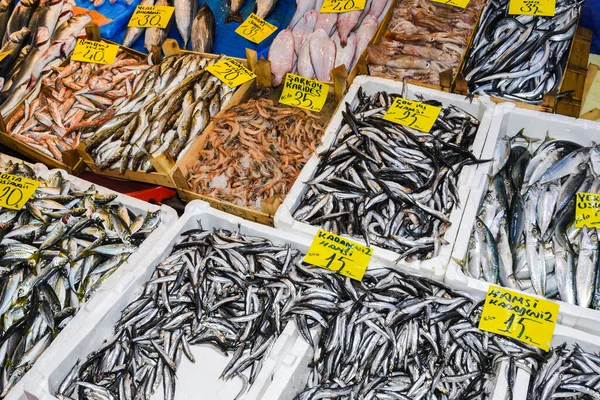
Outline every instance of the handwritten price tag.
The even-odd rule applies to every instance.
[[[547,351],[549,350],[559,311],[559,304],[555,302],[530,296],[492,285],[489,289],[485,300],[479,325],[479,329],[513,338]]]
[[[373,249],[326,231],[319,229],[304,259],[304,262],[327,269],[336,271],[341,274],[360,281],[363,277],[373,253]]]
[[[102,64],[113,64],[118,52],[120,46],[112,44],[95,41],[78,39],[71,58],[74,61]]]
[[[449,5],[465,9],[471,0],[430,0],[434,2],[435,2]]]
[[[257,77],[254,73],[232,58],[227,57],[210,66],[206,66],[206,70],[216,77],[231,88],[236,87]]]
[[[522,15],[545,16],[555,16],[556,0],[510,0],[508,14],[513,15]]]
[[[170,6],[150,6],[138,5],[135,10],[128,24],[128,27],[139,27],[146,28],[157,27],[162,29],[166,28],[176,7]]]
[[[283,90],[279,100],[280,103],[316,112],[320,112],[326,102],[329,86],[325,83],[315,80],[288,73],[286,77]]]
[[[396,98],[394,102],[383,117],[383,119],[402,125],[410,127],[423,132],[430,132],[441,111],[440,107],[433,106],[418,102],[402,98]]]
[[[20,210],[33,194],[40,184],[40,182],[38,181],[10,174],[0,174],[0,207],[16,210]]]
[[[0,61],[1,61],[13,52],[11,51],[7,51],[5,52],[0,52]]]
[[[575,228],[583,228],[583,226],[587,226],[589,228],[593,228],[600,227],[600,194],[583,192],[578,192],[576,195],[575,224]]]
[[[276,26],[270,23],[259,17],[255,14],[251,13],[247,19],[235,30],[236,33],[248,40],[252,42],[257,44],[263,41],[277,30]]]
[[[320,10],[321,13],[340,13],[358,10],[364,10],[366,4],[366,0],[324,0]]]

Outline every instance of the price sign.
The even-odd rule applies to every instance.
[[[394,102],[383,117],[383,119],[402,125],[410,127],[423,132],[430,132],[442,108],[402,98],[396,98]]]
[[[430,0],[434,2],[435,2],[449,5],[465,9],[471,0]]]
[[[578,192],[576,195],[575,224],[575,228],[583,228],[583,226],[587,226],[589,228],[593,228],[600,227],[600,194],[582,192]]]
[[[4,52],[0,52],[0,61],[1,61],[13,52],[11,51],[6,51]]]
[[[266,21],[255,14],[251,13],[247,19],[235,30],[236,33],[248,40],[252,42],[257,44],[263,41],[277,30],[276,26]]]
[[[549,350],[559,310],[559,304],[553,301],[537,298],[496,286],[491,285],[486,296],[479,325],[479,329],[513,338],[547,351]]]
[[[163,29],[167,27],[175,8],[172,6],[150,6],[138,5],[135,10],[128,24],[128,27],[135,27],[150,28],[155,27]]]
[[[0,174],[0,207],[16,210],[20,210],[33,194],[40,184],[40,182],[38,181],[10,174]]]
[[[113,64],[118,52],[120,46],[112,44],[89,40],[77,39],[77,43],[73,52],[71,59],[74,61],[78,61],[101,64]]]
[[[283,90],[279,100],[280,103],[316,112],[320,112],[326,101],[329,89],[329,86],[325,83],[315,80],[288,73],[285,80]]]
[[[366,4],[366,0],[324,0],[321,7],[320,12],[323,13],[340,13],[358,10],[364,10]]]
[[[521,15],[544,16],[555,16],[556,0],[510,0],[508,14],[513,15]]]
[[[206,70],[216,77],[231,88],[236,87],[257,77],[256,75],[234,59],[227,57],[210,66],[206,66]]]
[[[341,274],[360,281],[362,279],[372,255],[373,249],[326,231],[319,229],[304,259],[304,262],[327,269],[336,271]]]

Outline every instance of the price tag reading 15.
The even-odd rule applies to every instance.
[[[360,281],[363,277],[373,253],[373,249],[326,231],[319,229],[304,259],[304,262],[327,269],[336,271],[341,274]]]
[[[316,112],[320,112],[326,101],[329,89],[329,86],[325,83],[315,80],[288,73],[285,80],[283,90],[279,100],[280,103]]]
[[[340,13],[358,10],[364,10],[366,4],[366,0],[324,0],[320,9],[320,13]]]
[[[0,174],[0,207],[16,210],[20,210],[33,194],[40,184],[40,182],[38,181],[10,174]]]
[[[402,98],[396,98],[394,102],[383,117],[383,119],[424,132],[430,132],[441,111],[440,107],[433,106],[418,102]]]
[[[77,43],[72,55],[72,60],[100,64],[113,64],[119,49],[119,45],[112,44],[96,41],[77,39]]]
[[[128,24],[128,27],[135,27],[150,28],[155,27],[165,29],[169,22],[174,11],[175,7],[171,6],[150,6],[138,5],[135,10]]]
[[[483,308],[479,325],[479,329],[513,338],[542,349],[548,351],[550,347],[559,310],[558,303],[512,291],[507,289],[491,285],[488,291]]]
[[[231,88],[234,88],[257,77],[256,75],[234,59],[227,57],[212,65],[206,67],[206,70],[215,76],[224,83]]]
[[[521,15],[544,16],[555,16],[556,0],[510,0],[508,14],[511,15]]]

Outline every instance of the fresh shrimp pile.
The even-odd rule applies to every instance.
[[[303,166],[315,150],[324,130],[324,123],[321,118],[308,111],[277,104],[267,99],[252,100],[244,104],[231,108],[216,121],[215,128],[207,133],[206,145],[199,155],[199,159],[189,167],[190,176],[188,182],[194,191],[203,195],[253,209],[262,210],[261,202],[268,199],[273,203],[282,202]]]

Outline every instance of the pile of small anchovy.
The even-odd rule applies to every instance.
[[[0,362],[3,378],[1,382],[0,397],[4,397],[31,367],[56,336],[69,322],[83,304],[107,278],[115,270],[126,260],[158,225],[160,221],[159,212],[142,215],[136,215],[122,204],[114,202],[116,194],[99,194],[93,185],[84,191],[77,189],[58,172],[46,180],[40,179],[28,165],[9,162],[0,166],[0,171],[41,181],[40,185],[23,209],[17,211],[0,207],[0,316],[2,322],[0,340]]]
[[[497,0],[489,3],[481,16],[479,28],[465,62],[463,72],[470,94],[485,94],[506,99],[536,104],[540,103],[544,95],[559,88],[566,65],[571,43],[576,31],[582,0],[557,0],[555,15],[551,17],[536,17],[528,15],[508,15],[509,0]]]
[[[409,256],[424,259],[437,255],[444,241],[442,237],[450,225],[449,216],[454,206],[460,206],[457,183],[463,167],[481,162],[469,150],[474,140],[479,124],[477,119],[460,108],[453,106],[444,107],[429,134],[386,121],[382,117],[398,95],[381,92],[369,97],[359,90],[358,103],[353,109],[347,104],[343,117],[343,124],[338,131],[330,149],[320,155],[320,162],[311,180],[305,183],[309,186],[294,213],[294,219],[317,226],[334,233],[360,237],[369,245],[374,244],[400,253],[402,258]],[[438,101],[418,99],[427,104],[443,107]]]

